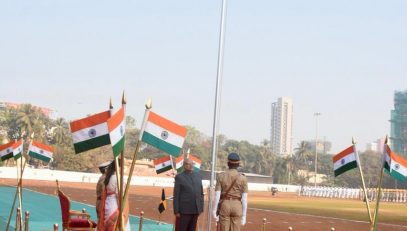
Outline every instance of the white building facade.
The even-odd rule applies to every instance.
[[[293,114],[293,103],[291,98],[285,97],[281,97],[275,102],[271,104],[271,137],[270,141],[271,147],[272,154],[284,156],[292,154],[292,148]]]

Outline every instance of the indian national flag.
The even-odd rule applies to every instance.
[[[14,143],[14,141],[10,141],[12,142],[9,142],[0,146],[0,157],[2,161],[4,161],[8,159],[13,157],[13,147],[12,147]]]
[[[356,152],[355,154],[354,146],[352,145],[338,154],[334,156],[333,155],[334,173],[335,177],[347,171],[357,167]]]
[[[181,155],[175,158],[175,167],[178,173],[181,173],[183,171],[184,155]]]
[[[169,156],[165,156],[165,157],[158,159],[157,159],[153,161],[155,166],[156,173],[159,174],[161,173],[169,170],[172,169],[171,157]]]
[[[15,160],[19,159],[22,155],[23,149],[23,144],[22,140],[21,140],[14,142],[13,147],[13,156]]]
[[[108,129],[107,121],[110,117],[110,111],[106,111],[88,117],[73,121],[70,124],[73,140],[75,152],[77,154],[89,150],[100,147],[105,145],[110,144],[109,130]]]
[[[32,141],[29,147],[29,156],[33,157],[34,158],[39,159],[45,162],[49,162],[53,155],[53,149],[52,147],[41,143],[36,141]]]
[[[385,171],[394,178],[400,181],[405,181],[407,177],[407,160],[404,159],[391,150],[389,146],[386,144],[384,156],[384,168],[388,171]]]
[[[191,154],[190,153],[188,158],[191,160],[192,160],[193,164],[194,171],[198,172],[200,171],[201,161],[198,157],[194,156]]]
[[[114,156],[116,157],[123,151],[125,142],[125,112],[124,107],[121,107],[120,110],[115,113],[108,121],[108,126],[110,138],[110,141],[112,145],[113,151]]]
[[[142,137],[142,141],[151,145],[167,153],[176,157],[180,154],[187,131],[186,128],[164,118],[153,112],[149,111],[149,112]]]

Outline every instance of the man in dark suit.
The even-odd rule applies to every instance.
[[[174,212],[175,216],[179,219],[179,231],[195,231],[196,229],[198,217],[203,211],[204,201],[204,196],[203,192],[202,179],[199,173],[193,171],[193,162],[189,159],[184,159],[184,171],[180,174],[175,177],[175,183],[173,195],[174,196],[173,203]]]

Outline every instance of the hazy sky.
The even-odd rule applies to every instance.
[[[107,109],[110,96],[119,107],[121,94],[125,89],[128,99],[127,113],[136,118],[139,127],[144,111],[144,104],[148,97],[152,97],[154,111],[178,123],[191,125],[208,135],[212,133],[221,1],[165,0],[106,1],[94,0],[2,0],[0,4],[0,101],[30,103],[55,109],[61,117],[71,120]],[[352,135],[359,141],[359,148],[364,149],[366,144],[390,133],[390,111],[393,107],[394,90],[407,90],[407,1],[364,1],[320,1],[228,0],[224,72],[220,121],[220,132],[230,138],[249,141],[256,144],[270,137],[270,125],[271,103],[281,96],[292,97],[294,104],[294,145],[305,139],[314,139],[316,134],[314,112],[320,112],[318,134],[333,143],[333,153],[350,145]]]

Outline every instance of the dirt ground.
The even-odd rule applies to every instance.
[[[266,217],[266,231],[275,231],[288,230],[288,227],[292,227],[292,230],[309,231],[327,231],[334,227],[336,231],[340,231],[369,230],[369,223],[314,216],[272,211],[249,208],[247,218],[247,224],[240,230],[248,231],[262,230],[263,220]],[[136,186],[132,186],[130,189],[129,199],[130,203],[130,212],[134,215],[139,215],[142,210],[144,213],[144,217],[155,220],[159,220],[158,206],[161,194],[162,187]],[[94,205],[96,199],[95,192],[95,184],[87,183],[60,182],[61,189],[73,200],[89,204]],[[52,181],[45,181],[27,180],[23,182],[23,187],[44,193],[56,195],[56,183]],[[377,230],[390,231],[407,231],[407,222],[404,224],[379,224]],[[167,210],[162,213],[161,220],[164,222],[173,224],[174,216],[172,212],[172,201],[167,200]],[[201,216],[199,220],[199,230],[206,230],[207,218],[206,210]],[[268,196],[269,192],[250,192],[250,199],[253,199]],[[15,185],[15,179],[0,179],[0,185]],[[165,188],[166,197],[172,196],[172,188]],[[212,219],[212,230],[215,230],[215,224]],[[291,195],[282,193],[278,196],[289,196]]]

